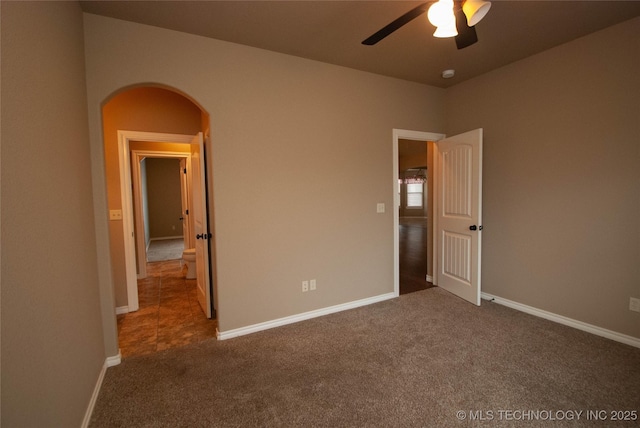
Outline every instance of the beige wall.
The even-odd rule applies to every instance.
[[[202,114],[199,108],[183,96],[163,88],[149,87],[138,87],[119,93],[108,100],[104,107],[102,138],[103,146],[98,149],[103,151],[106,170],[106,181],[108,201],[107,210],[122,209],[120,186],[120,172],[119,168],[117,130],[183,134],[196,134],[202,130]],[[126,275],[124,254],[123,221],[109,221],[110,250],[116,303],[118,307],[127,306]],[[158,148],[173,151],[184,151],[183,145],[177,144],[149,143],[136,142],[135,148],[141,150],[154,150]]]
[[[455,86],[446,92],[447,131],[449,135],[480,127],[484,128],[483,241],[482,288],[488,293],[638,338],[640,334],[640,314],[629,311],[629,297],[640,297],[640,113],[638,99],[640,92],[640,18],[636,18]]]
[[[162,238],[182,236],[183,231],[181,217],[182,213],[180,167],[180,160],[173,158],[148,158],[146,162],[147,194],[150,234],[151,238]]]
[[[442,106],[444,90],[225,42],[86,14],[85,23],[90,120],[93,146],[101,146],[99,105],[113,92],[135,83],[155,82],[174,87],[194,98],[211,117],[211,142],[207,156],[213,184],[209,194],[214,196],[217,273],[218,321],[221,332],[316,309],[393,292],[393,220],[390,208],[385,214],[376,214],[376,203],[383,202],[393,207],[392,128],[439,132],[444,126]],[[314,278],[318,280],[318,291],[303,294],[300,289],[301,280]],[[95,181],[104,180],[96,167]]]
[[[1,253],[2,297],[2,336],[1,423],[3,427],[80,427],[105,359],[99,292],[92,195],[83,52],[83,21],[78,3],[3,2],[1,3],[2,77]]]

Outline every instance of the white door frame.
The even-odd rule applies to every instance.
[[[143,159],[152,158],[186,159],[190,163],[191,156],[189,152],[157,151],[147,150],[131,150],[132,162],[131,166],[132,170],[132,184],[133,194],[134,212],[139,214],[134,216],[135,228],[134,227],[137,246],[137,264],[138,266],[137,279],[142,279],[146,278],[146,258],[147,250],[144,232],[144,217],[142,216],[141,181],[140,163]],[[181,193],[185,190],[181,187]]]
[[[118,146],[120,173],[120,183],[122,210],[125,266],[127,290],[128,312],[137,311],[139,307],[138,294],[135,249],[132,185],[130,147],[130,142],[135,141],[165,143],[175,143],[190,144],[194,137],[193,135],[160,133],[118,130]]]
[[[394,199],[393,213],[394,259],[394,296],[399,296],[399,236],[399,215],[397,207],[400,201],[398,200],[399,196],[397,191],[399,175],[399,139],[422,141],[431,141],[435,142],[445,138],[446,134],[398,129],[393,129],[393,191]],[[433,250],[433,284],[437,286],[437,254]],[[437,243],[434,236],[433,243],[433,249],[437,248]]]
[[[194,237],[192,222],[189,217],[191,201],[192,197],[190,193],[191,187],[191,174],[188,174],[188,171],[191,167],[191,157],[189,152],[189,158],[180,160],[180,173],[181,195],[182,221],[183,231],[184,249],[194,248],[192,241]]]

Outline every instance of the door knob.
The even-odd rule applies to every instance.
[[[203,234],[198,234],[196,235],[196,239],[208,239],[212,237],[212,234],[210,233],[201,233]]]
[[[483,226],[470,225],[469,230],[473,231],[478,230],[482,230],[483,228]]]

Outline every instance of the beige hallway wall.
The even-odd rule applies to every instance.
[[[146,171],[147,177],[147,189],[150,230],[150,238],[182,237],[182,221],[180,220],[182,208],[181,197],[180,164],[180,160],[173,158],[148,158]]]
[[[636,18],[455,86],[447,91],[447,133],[451,135],[479,127],[484,127],[484,179],[482,288],[488,293],[621,333],[640,338],[640,314],[629,310],[629,297],[640,297],[640,170],[640,113],[638,99],[640,92],[640,18]]]

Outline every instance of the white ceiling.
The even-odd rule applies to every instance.
[[[640,15],[640,1],[552,1],[494,0],[488,14],[476,27],[479,43],[458,51],[453,39],[437,39],[431,36],[434,30],[423,14],[374,46],[361,45],[361,41],[423,1],[237,1],[81,1],[82,8],[86,12],[199,35],[288,54],[444,88],[582,36]],[[456,69],[456,77],[444,80],[440,73],[446,69]]]

